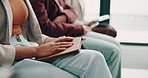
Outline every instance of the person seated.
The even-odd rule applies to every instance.
[[[74,56],[71,56],[60,59],[55,60],[51,62],[52,61],[47,62],[34,60],[36,59],[34,58],[48,56],[53,54],[59,52],[63,51],[72,46],[74,44],[71,42],[73,38],[66,37],[54,38],[48,37],[50,36],[43,35],[40,29],[39,24],[31,6],[29,0],[1,0],[0,3],[0,16],[1,14],[0,23],[0,67],[11,69],[11,67],[14,71],[14,75],[10,77],[13,78],[99,78],[112,78],[112,76],[106,63],[105,60],[104,56],[100,53],[96,51],[90,50],[81,50],[80,53]],[[0,73],[0,75],[3,78],[8,76],[2,76],[7,74]]]
[[[106,23],[108,20],[110,16],[107,14],[99,16],[99,10],[100,0],[96,0],[98,1],[94,0],[93,1],[91,0],[65,0],[67,4],[73,7],[75,12],[76,12],[78,17],[74,23],[75,24],[83,24],[81,25],[85,24],[91,28],[92,30],[92,31],[108,35],[114,37],[118,36],[117,35],[117,32],[114,28],[114,27],[107,23]],[[88,3],[93,2],[90,4]],[[93,8],[95,9],[90,9]],[[91,16],[92,13],[93,15]],[[95,24],[95,28],[94,26]],[[99,7],[96,7],[97,6]],[[93,10],[93,13],[92,12]]]
[[[93,50],[95,50],[102,53],[104,56],[110,70],[113,77],[114,78],[120,78],[121,76],[121,58],[120,47],[120,43],[117,41],[112,37],[104,34],[93,32],[88,26],[84,25],[78,25],[74,24],[75,20],[77,19],[77,15],[74,10],[74,8],[69,5],[64,1],[66,0],[30,0],[31,3],[36,15],[38,20],[43,34],[45,34],[52,37],[68,36],[73,37],[83,37],[87,39],[83,41],[82,42],[82,48]]]

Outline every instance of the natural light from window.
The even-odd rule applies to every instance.
[[[115,27],[118,33],[117,39],[121,42],[138,43],[148,43],[148,34],[147,36],[148,32],[148,0],[111,0],[111,9],[110,24]]]

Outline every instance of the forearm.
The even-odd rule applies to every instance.
[[[62,14],[66,15],[67,19],[67,21],[65,22],[70,23],[74,23],[78,17],[75,13],[70,13],[72,12],[68,10],[64,10],[61,14]]]
[[[67,19],[67,23],[74,23],[78,16],[77,15],[73,7],[69,5],[64,1],[66,0],[63,0],[59,1],[60,3],[65,5],[61,6],[65,9],[62,11],[61,10],[61,14],[62,14],[66,15]]]
[[[77,25],[64,23],[56,23],[52,22],[51,24],[51,22],[47,22],[46,26],[45,24],[44,26],[44,22],[40,22],[41,24],[41,28],[43,33],[49,36],[55,37],[64,36],[78,36],[83,35],[83,31],[84,31],[82,26],[81,25]]]
[[[15,60],[20,60],[21,59],[33,57],[37,57],[36,56],[37,51],[36,53],[36,47],[16,47],[16,53]]]

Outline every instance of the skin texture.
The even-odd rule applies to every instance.
[[[66,15],[61,15],[57,17],[54,19],[54,22],[57,22],[66,23],[67,19]]]

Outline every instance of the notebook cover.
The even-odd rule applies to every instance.
[[[42,57],[37,58],[36,60],[46,60],[50,61],[51,60],[55,60],[61,58],[63,58],[69,56],[78,54],[81,47],[81,38],[79,37],[77,37],[73,39],[74,44],[72,46],[61,52],[53,54],[48,56]]]

